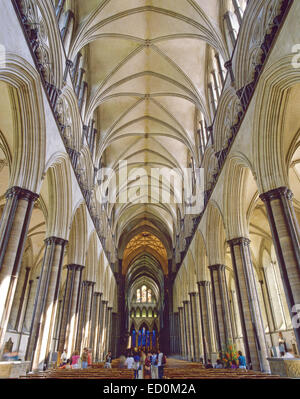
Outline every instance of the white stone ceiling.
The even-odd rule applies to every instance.
[[[207,64],[207,43],[213,46],[226,61],[228,57],[220,27],[222,0],[76,0],[74,9],[80,22],[75,39],[72,44],[69,58],[73,59],[79,50],[86,53],[87,69],[86,79],[89,84],[90,95],[86,110],[86,124],[92,115],[96,115],[101,133],[100,141],[98,145],[98,159],[102,158],[105,166],[110,167],[118,172],[119,160],[127,160],[129,172],[133,168],[144,167],[150,177],[150,168],[177,168],[181,174],[182,168],[189,167],[191,155],[197,168],[199,160],[198,147],[195,137],[198,126],[197,114],[199,110],[208,115],[206,62]],[[142,193],[132,204],[112,204],[109,208],[109,217],[114,220],[115,236],[117,240],[126,232],[135,228],[143,231],[146,227],[160,234],[165,234],[172,241],[176,235],[177,217],[184,218],[184,210],[181,204],[150,203],[152,198],[149,178],[143,181],[148,188],[148,197]],[[174,199],[174,191],[170,197]]]

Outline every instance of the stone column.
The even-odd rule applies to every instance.
[[[230,11],[226,12],[224,16],[224,21],[225,19],[228,30],[231,41],[231,43],[233,47],[234,48],[236,41],[237,33],[234,28],[232,24],[231,18],[230,15]]]
[[[89,347],[91,334],[91,323],[92,309],[93,293],[95,282],[89,281],[88,284],[87,302],[86,309],[86,316],[84,328],[84,338],[83,342],[85,347]]]
[[[112,313],[112,307],[108,307],[107,310],[107,330],[106,345],[106,349],[105,353],[107,353],[110,349],[111,351],[111,337],[112,333],[111,329],[111,325],[112,319],[111,321]]]
[[[90,332],[91,318],[91,311],[93,291],[93,287],[95,283],[90,281],[84,280],[82,286],[81,304],[79,320],[76,347],[77,350],[82,351],[84,347],[88,347],[89,343]]]
[[[268,216],[269,223],[272,235],[284,288],[288,306],[292,320],[297,314],[296,305],[300,304],[300,233],[299,226],[292,201],[293,195],[291,191],[286,187],[281,187],[260,195],[260,197],[265,204]],[[300,327],[297,327],[299,323],[294,323],[294,331],[298,349],[298,353],[300,350]]]
[[[186,347],[186,359],[190,361],[193,355],[193,348],[191,338],[191,333],[190,316],[189,301],[185,300],[187,301],[183,301],[183,306],[185,325]]]
[[[199,359],[199,349],[200,345],[199,340],[199,329],[196,310],[196,292],[191,292],[193,293],[189,293],[190,299],[190,304],[191,324],[192,337],[193,347],[193,357],[194,361],[198,361]]]
[[[101,343],[103,328],[103,311],[104,309],[103,302],[101,299],[102,295],[102,292],[99,301],[99,309],[98,328],[97,334],[96,351],[96,361],[101,361]]]
[[[22,288],[20,296],[18,302],[18,309],[15,321],[15,328],[13,328],[17,331],[21,331],[22,333],[22,330],[20,330],[20,325],[22,325],[22,314],[24,314],[25,300],[26,293],[28,285],[29,279],[29,275],[31,270],[30,267],[26,267],[25,270],[25,274]]]
[[[191,298],[192,310],[194,315],[193,319],[195,322],[195,352],[196,361],[200,361],[200,359],[203,355],[203,346],[202,335],[201,322],[201,318],[199,302],[198,293],[193,293],[191,294]]]
[[[70,333],[73,339],[74,331],[74,324],[76,316],[76,306],[80,279],[83,266],[75,264],[68,264],[67,267],[67,277],[66,279],[65,290],[62,307],[62,316],[60,328],[59,337],[58,351],[62,353],[65,347],[67,350],[68,356],[71,356],[74,348],[72,344],[72,338],[69,343]]]
[[[231,251],[231,255],[238,300],[243,336],[244,345],[247,362],[252,364],[253,369],[268,372],[270,371],[269,365],[266,359],[268,356],[265,336],[263,322],[260,309],[253,268],[249,244],[250,240],[242,237],[228,241]]]
[[[210,358],[212,353],[216,351],[215,345],[214,326],[212,320],[212,308],[210,290],[210,281],[201,281],[197,283],[198,287],[199,297],[199,303],[201,319],[201,327],[202,335],[203,349],[204,361],[207,362],[207,359]]]
[[[108,301],[103,300],[102,303],[103,307],[102,316],[102,332],[101,336],[100,353],[100,359],[103,360],[105,355],[105,348],[106,330],[107,311],[107,307]]]
[[[222,85],[223,86],[225,82],[224,73],[222,68],[221,61],[219,53],[216,53],[215,55],[216,63],[217,61],[218,71],[221,81]]]
[[[259,282],[261,286],[262,295],[264,304],[266,317],[270,335],[271,345],[274,346],[273,338],[272,333],[274,333],[276,324],[275,321],[272,307],[270,301],[270,296],[268,288],[265,277],[264,268],[263,270],[263,279],[259,281]]]
[[[81,352],[82,348],[82,341],[84,334],[84,326],[85,314],[87,299],[87,290],[88,286],[86,280],[83,280],[81,284],[80,295],[79,304],[78,319],[77,330],[76,339],[76,343],[75,347],[77,351]]]
[[[61,275],[65,246],[67,241],[57,237],[50,237],[45,240],[45,249],[43,263],[36,296],[29,340],[27,347],[26,359],[31,361],[32,370],[43,369],[45,363],[48,364],[56,314]]]
[[[83,78],[83,74],[84,75],[86,71],[82,68],[80,68],[78,74],[77,79],[76,86],[75,90],[77,97],[79,96],[82,82]]]
[[[179,314],[180,332],[180,353],[183,358],[186,358],[186,343],[184,323],[184,316],[183,307],[178,307]]]
[[[38,195],[28,190],[17,187],[12,187],[6,193],[6,202],[1,219],[0,226],[0,357],[2,353],[4,340],[15,291],[26,239],[34,204],[38,197]]]
[[[100,294],[99,292],[93,292],[92,306],[91,313],[91,329],[90,338],[89,342],[88,347],[92,349],[93,359],[95,359],[94,346],[96,332],[97,322],[97,308],[99,304],[99,298],[98,298]]]
[[[243,14],[241,9],[237,0],[232,0],[233,5],[234,7],[235,13],[237,17],[239,25],[241,25],[242,24]]]
[[[188,301],[187,306],[188,323],[189,333],[190,351],[190,357],[192,361],[195,361],[195,339],[194,335],[195,333],[193,319],[191,309],[191,303],[192,302]]]
[[[92,328],[92,332],[91,341],[90,345],[92,349],[93,357],[94,361],[97,361],[97,348],[99,337],[99,327],[100,327],[99,323],[100,309],[100,305],[102,293],[98,292],[94,292],[94,298],[93,302],[94,306],[94,311]]]
[[[213,296],[214,313],[215,313],[217,344],[218,342],[218,351],[223,353],[224,346],[232,341],[232,331],[230,319],[229,299],[228,294],[227,284],[225,270],[226,269],[225,265],[217,264],[209,267],[211,273],[211,277]]]
[[[58,22],[59,23],[64,7],[66,0],[59,0],[59,2],[56,9],[56,15]]]

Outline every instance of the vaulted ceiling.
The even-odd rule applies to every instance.
[[[164,182],[151,177],[151,168],[165,168],[161,175],[167,176],[170,170],[174,170],[177,176],[183,176],[183,169],[191,166],[191,158],[195,168],[199,166],[199,145],[197,141],[198,115],[200,110],[211,123],[207,94],[207,44],[213,47],[226,60],[228,56],[220,21],[226,1],[220,0],[76,0],[74,8],[78,22],[77,33],[71,45],[69,58],[73,59],[79,51],[84,52],[87,65],[87,79],[89,86],[89,99],[86,108],[86,125],[91,117],[96,117],[100,137],[97,148],[97,156],[104,166],[114,170],[118,179],[127,169],[118,162],[127,161],[128,183],[130,202],[108,204],[108,217],[112,220],[116,244],[124,249],[132,237],[147,231],[159,237],[170,255],[178,230],[179,220],[184,218],[184,205],[177,200],[181,196],[180,188],[171,182],[170,204],[157,199],[155,188],[169,190]],[[124,193],[124,185],[116,188],[117,201]],[[133,168],[143,168],[145,175],[141,178],[141,171],[137,173]]]

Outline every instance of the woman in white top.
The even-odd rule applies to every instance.
[[[125,362],[125,366],[126,365],[128,369],[132,369],[134,365],[135,362],[133,357],[131,353],[127,358]]]

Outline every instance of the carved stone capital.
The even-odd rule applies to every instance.
[[[39,195],[26,189],[19,187],[15,186],[8,189],[5,195],[6,199],[10,198],[15,197],[19,200],[23,199],[29,201],[36,201],[39,197]]]
[[[59,237],[51,236],[53,237],[49,237],[44,240],[44,241],[46,244],[47,245],[58,245],[65,246],[68,242],[68,241]]]
[[[249,246],[251,242],[250,239],[249,239],[245,237],[237,237],[239,238],[232,239],[227,241],[230,246],[238,246],[236,245],[243,246]]]
[[[281,187],[274,189],[260,195],[260,199],[264,202],[285,198],[289,200],[292,200],[293,196],[293,194],[291,190],[287,187]]]
[[[69,264],[66,266],[68,270],[81,270],[85,267],[84,266],[76,264]]]
[[[210,286],[210,282],[208,281],[200,281],[197,283],[199,287],[209,287]]]
[[[222,271],[226,269],[226,266],[222,264],[214,264],[216,265],[211,265],[207,267],[212,271],[218,271],[218,270]]]

